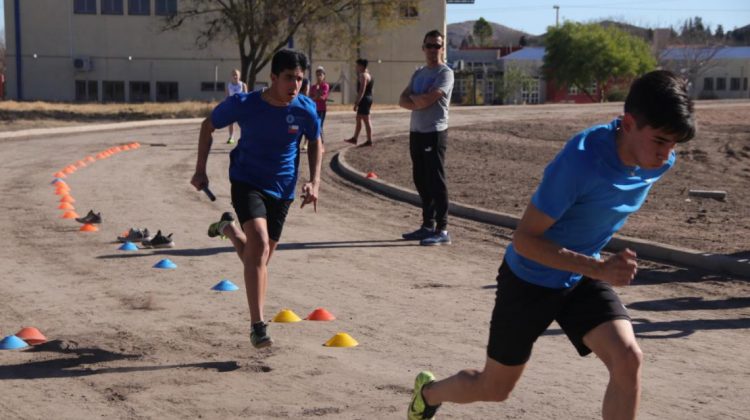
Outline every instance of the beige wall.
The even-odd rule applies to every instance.
[[[704,71],[697,77],[696,85],[693,90],[693,95],[697,97],[715,97],[719,99],[733,99],[750,98],[750,87],[744,90],[746,79],[750,78],[750,59],[720,59],[710,68]],[[714,78],[714,89],[710,91],[705,91],[704,80],[707,77]],[[731,78],[738,78],[740,83],[740,90],[731,90]],[[726,84],[724,90],[717,90],[717,78],[724,78]]]
[[[157,81],[179,82],[179,100],[206,100],[223,98],[223,92],[201,92],[201,82],[213,82],[216,70],[220,81],[227,81],[231,69],[239,67],[237,46],[229,40],[213,42],[208,49],[198,49],[194,44],[196,23],[178,31],[160,32],[161,17],[153,15],[154,4],[151,0],[152,15],[148,16],[128,16],[126,0],[124,2],[125,15],[82,15],[73,13],[73,0],[36,0],[21,2],[23,100],[73,101],[75,97],[75,80],[97,80],[100,100],[102,96],[102,81],[125,81],[125,97],[129,100],[128,81],[146,81],[150,83],[151,100],[155,99]],[[424,62],[420,46],[424,33],[432,29],[445,30],[445,4],[443,0],[422,0],[419,4],[419,18],[404,19],[405,24],[385,29],[373,28],[365,12],[362,19],[364,34],[371,34],[362,46],[362,56],[371,62],[370,68],[376,81],[374,93],[376,103],[396,103],[413,70]],[[326,66],[329,81],[334,82],[344,76],[349,82],[335,100],[350,103],[355,95],[356,80],[351,51],[333,53],[333,58],[312,64]],[[14,7],[14,1],[5,0],[7,58],[6,98],[15,99],[17,94]],[[73,57],[91,57],[92,70],[85,72],[74,70]],[[259,82],[268,82],[270,68],[260,72]],[[332,56],[315,50],[312,58]]]

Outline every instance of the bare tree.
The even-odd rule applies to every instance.
[[[704,27],[700,16],[685,21],[679,36],[672,45],[659,53],[659,61],[661,66],[672,70],[682,75],[688,80],[692,96],[696,96],[697,83],[700,77],[719,65],[715,57],[726,46],[724,37],[712,36],[710,30]]]
[[[200,26],[196,39],[196,45],[204,48],[214,41],[220,39],[232,38],[237,43],[240,60],[241,77],[252,87],[260,70],[268,64],[275,53],[286,46],[304,25],[308,26],[306,43],[303,47],[311,48],[315,46],[315,23],[320,22],[329,22],[333,24],[340,24],[349,29],[350,41],[356,44],[361,41],[360,20],[363,13],[379,25],[394,21],[393,16],[402,5],[400,0],[188,0],[181,2],[178,12],[166,18],[164,30],[172,30],[182,27],[187,21],[197,21]]]

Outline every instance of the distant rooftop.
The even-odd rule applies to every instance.
[[[502,58],[504,60],[543,60],[545,53],[545,47],[525,47],[525,48],[507,55]]]
[[[662,53],[660,57],[662,59],[670,59],[677,60],[685,58],[686,54],[692,55],[699,54],[703,51],[710,53],[711,49],[709,48],[693,47],[688,46],[684,47],[667,47]],[[750,47],[746,46],[739,47],[726,47],[719,49],[713,57],[713,59],[750,59]]]

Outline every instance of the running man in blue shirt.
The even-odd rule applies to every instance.
[[[653,184],[674,165],[676,144],[690,140],[695,134],[693,106],[684,80],[669,71],[653,71],[634,81],[625,103],[623,117],[608,124],[591,127],[573,137],[545,169],[543,178],[520,222],[499,271],[496,300],[491,321],[486,363],[483,371],[468,369],[436,382],[431,372],[421,372],[417,377],[408,415],[408,419],[431,419],[442,402],[505,401],[522,375],[536,340],[554,320],[558,323],[581,356],[594,352],[609,370],[610,378],[603,401],[602,414],[603,419],[635,419],[639,405],[642,355],[626,310],[612,286],[629,286],[637,271],[636,253],[627,249],[603,259],[599,253],[629,216],[640,208]]]
[[[320,140],[320,126],[313,100],[299,93],[308,62],[304,54],[290,50],[282,50],[273,55],[271,67],[271,85],[267,90],[236,94],[227,98],[213,110],[211,116],[203,121],[200,132],[196,168],[191,183],[197,190],[207,187],[209,182],[206,172],[206,165],[212,142],[212,132],[237,122],[241,129],[241,137],[237,146],[231,151],[229,174],[231,185],[232,202],[239,221],[239,227],[235,225],[233,215],[228,212],[209,227],[208,235],[212,237],[224,235],[231,240],[244,266],[244,277],[251,320],[251,342],[255,348],[267,347],[273,343],[266,330],[263,313],[268,277],[267,266],[279,240],[288,210],[294,198],[299,166],[299,144],[303,134],[311,139],[307,152],[310,169],[310,179],[302,185],[302,207],[310,203],[317,209],[323,146]]]

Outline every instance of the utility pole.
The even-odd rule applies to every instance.
[[[556,14],[556,27],[559,27],[559,12],[560,6],[558,5],[553,5],[554,10],[555,8]]]

